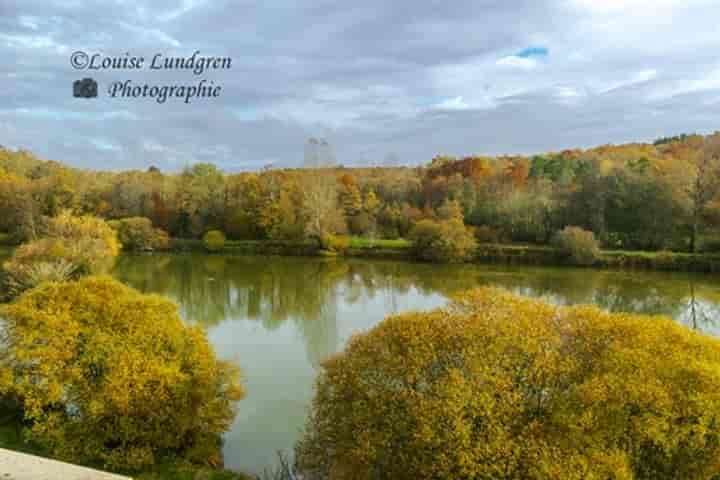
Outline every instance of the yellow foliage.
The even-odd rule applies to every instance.
[[[610,479],[706,479],[720,475],[720,342],[689,330],[667,318],[605,313],[593,307],[559,307],[487,288],[462,294],[447,307],[427,313],[408,313],[390,317],[368,333],[352,337],[346,351],[324,362],[306,432],[296,451],[297,468],[311,479]]]
[[[24,244],[14,251],[13,257],[2,266],[7,273],[7,288],[11,296],[17,295],[46,281],[60,281],[85,275],[103,274],[109,272],[113,266],[121,248],[115,231],[101,219],[89,216],[76,217],[66,210],[57,217],[49,219],[44,238]]]
[[[455,217],[437,222],[429,219],[419,221],[410,232],[409,237],[413,243],[413,249],[416,256],[421,259],[436,262],[461,262],[471,260],[475,251],[477,244],[472,230],[465,226],[461,218]]]
[[[1,339],[8,346],[0,356],[0,394],[12,394],[22,399],[30,438],[59,458],[75,461],[99,461],[110,467],[135,468],[153,464],[166,456],[182,455],[193,461],[217,463],[219,456],[219,435],[228,430],[235,415],[235,402],[244,396],[238,381],[239,372],[233,365],[217,360],[203,330],[183,325],[174,303],[158,296],[142,294],[108,277],[87,277],[74,283],[47,283],[23,295],[12,304],[2,307],[0,315],[5,321]]]
[[[224,233],[218,230],[211,230],[206,233],[203,238],[203,242],[206,249],[210,252],[219,252],[224,248],[226,240]]]

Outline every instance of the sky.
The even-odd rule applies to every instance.
[[[268,165],[301,166],[305,142],[311,137],[328,139],[341,165],[377,164],[392,153],[404,164],[424,164],[437,155],[526,154],[654,139],[686,132],[708,133],[720,129],[720,3],[715,0],[375,0],[333,2],[324,0],[122,0],[80,1],[0,0],[0,146],[27,149],[42,157],[79,167],[116,170],[154,166],[170,172],[196,162],[212,162],[227,171],[260,169]],[[154,86],[193,86],[202,81],[221,87],[216,98],[171,98],[159,104],[157,98],[109,96],[108,88],[115,82]],[[198,75],[187,69],[149,69],[153,56],[189,58],[196,50],[202,56],[231,58],[230,68],[208,70]],[[102,58],[144,57],[143,69],[74,69],[71,59],[75,51]],[[98,82],[98,98],[73,98],[73,82],[89,76]]]

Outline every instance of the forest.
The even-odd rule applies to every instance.
[[[440,155],[419,167],[287,169],[227,174],[211,164],[194,164],[178,172],[163,172],[152,166],[145,171],[95,171],[76,169],[59,162],[39,159],[28,151],[0,149],[0,229],[7,242],[18,244],[37,236],[44,220],[68,209],[78,215],[94,215],[107,220],[144,219],[158,235],[176,238],[200,238],[209,230],[220,230],[230,240],[308,240],[334,235],[381,239],[407,238],[418,222],[437,222],[460,217],[479,243],[549,244],[561,229],[571,225],[592,232],[603,249],[693,252],[720,252],[720,132],[710,135],[682,135],[645,143],[611,145],[526,156],[469,156],[458,158]]]
[[[292,452],[293,464],[281,456],[279,471],[264,478],[344,479],[377,478],[636,478],[641,479],[716,478],[720,440],[717,366],[720,348],[713,337],[685,328],[669,318],[622,313],[643,302],[650,305],[660,296],[670,309],[688,313],[684,321],[696,327],[696,309],[713,309],[694,288],[660,295],[656,284],[611,314],[590,306],[560,306],[489,287],[451,294],[481,271],[451,272],[426,264],[427,280],[410,282],[400,274],[384,276],[398,292],[433,282],[448,290],[449,304],[438,310],[393,314],[368,331],[351,335],[344,350],[338,351],[338,282],[344,279],[349,300],[361,282],[381,288],[383,276],[363,275],[363,267],[318,258],[313,266],[268,265],[267,258],[205,255],[200,263],[185,255],[120,255],[121,250],[162,250],[190,240],[212,252],[222,252],[227,239],[298,245],[317,243],[326,254],[344,244],[405,245],[422,260],[452,262],[477,258],[478,245],[546,245],[569,254],[576,265],[594,265],[601,249],[700,253],[685,257],[717,259],[720,243],[720,132],[708,136],[683,135],[658,141],[527,156],[436,158],[419,167],[286,169],[228,174],[211,164],[194,164],[175,174],[151,167],[144,171],[89,171],[38,158],[26,151],[0,150],[0,243],[12,244],[0,276],[0,445],[132,475],[142,479],[247,479],[243,473],[224,470],[223,442],[253,385],[244,381],[242,366],[219,355],[203,326],[219,325],[228,317],[258,319],[272,330],[292,317],[315,320],[298,326],[310,364],[319,372],[304,429]],[[623,302],[623,295],[603,288],[592,292],[593,303]],[[561,277],[573,285],[590,282],[564,271]],[[155,285],[156,295],[123,283]],[[202,271],[193,283],[189,272]]]

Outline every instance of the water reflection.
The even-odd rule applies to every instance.
[[[524,295],[540,297],[559,304],[593,303],[607,310],[669,315],[688,326],[717,335],[720,318],[720,280],[711,276],[676,274],[516,267],[444,266],[385,261],[266,257],[242,257],[196,254],[123,256],[115,272],[118,278],[144,291],[158,293],[176,300],[185,319],[207,325],[210,339],[221,357],[237,360],[245,372],[248,397],[241,402],[239,414],[231,432],[226,436],[225,457],[227,466],[257,473],[275,461],[275,452],[280,449],[290,452],[303,424],[318,364],[324,358],[338,351],[353,333],[370,328],[389,314],[401,311],[429,309],[444,304],[448,296],[478,285],[498,285]]]
[[[318,364],[324,358],[340,350],[352,333],[370,328],[389,314],[409,310],[426,310],[444,304],[448,296],[479,285],[497,285],[527,296],[540,297],[558,304],[592,303],[608,310],[667,315],[692,328],[715,335],[720,334],[720,280],[717,276],[642,272],[494,266],[445,266],[386,261],[208,255],[191,253],[170,255],[131,255],[120,257],[115,276],[142,291],[158,293],[173,299],[179,304],[183,318],[207,326],[209,337],[220,356],[237,361],[243,367],[248,395],[241,403],[238,416],[232,430],[226,435],[225,456],[227,466],[255,473],[274,463],[276,450],[291,451],[303,424]],[[10,252],[0,250],[0,260]]]
[[[703,275],[519,267],[463,266],[447,266],[377,261],[268,257],[240,257],[185,254],[177,255],[126,256],[121,258],[116,273],[119,278],[142,290],[160,293],[179,301],[184,317],[211,327],[231,319],[247,319],[260,322],[265,329],[274,330],[288,320],[294,321],[307,340],[309,349],[335,351],[339,344],[331,332],[337,330],[338,301],[345,305],[363,304],[380,297],[386,314],[399,311],[399,299],[411,295],[446,297],[474,286],[490,284],[501,286],[523,295],[538,297],[560,304],[592,303],[606,310],[669,315],[693,328],[714,333],[720,316],[720,279]]]
[[[115,276],[142,290],[163,294],[178,301],[184,318],[207,325],[210,339],[221,356],[237,360],[245,372],[248,395],[241,403],[238,417],[231,432],[226,436],[225,456],[228,467],[256,473],[274,463],[276,450],[291,451],[304,421],[318,364],[324,358],[340,350],[353,333],[371,328],[389,314],[409,310],[426,310],[444,304],[449,296],[479,285],[497,285],[527,296],[540,297],[559,304],[591,303],[607,310],[666,315],[687,326],[714,335],[720,335],[720,277],[672,273],[465,265],[445,266],[386,261],[266,257],[243,257],[184,254],[121,257]]]

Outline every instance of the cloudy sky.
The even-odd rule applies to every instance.
[[[720,4],[715,0],[371,0],[356,1],[296,0],[127,0],[77,1],[0,0],[0,146],[29,149],[41,156],[82,167],[111,169],[159,167],[170,171],[196,161],[211,161],[229,171],[259,168],[272,162],[289,166],[302,164],[304,142],[311,136],[329,139],[340,163],[349,165],[382,161],[392,151],[406,164],[426,163],[435,155],[531,153],[581,146],[639,141],[690,131],[709,132],[720,128]],[[75,70],[69,59],[76,50],[105,57],[143,56],[147,65],[154,55],[187,57],[197,50],[203,55],[231,57],[232,68],[195,74],[186,70]],[[106,89],[113,82],[130,80],[133,85],[196,85],[202,78],[222,87],[219,98],[171,99],[160,105],[152,98],[110,98]],[[98,99],[72,97],[72,82],[91,75],[99,84]]]

